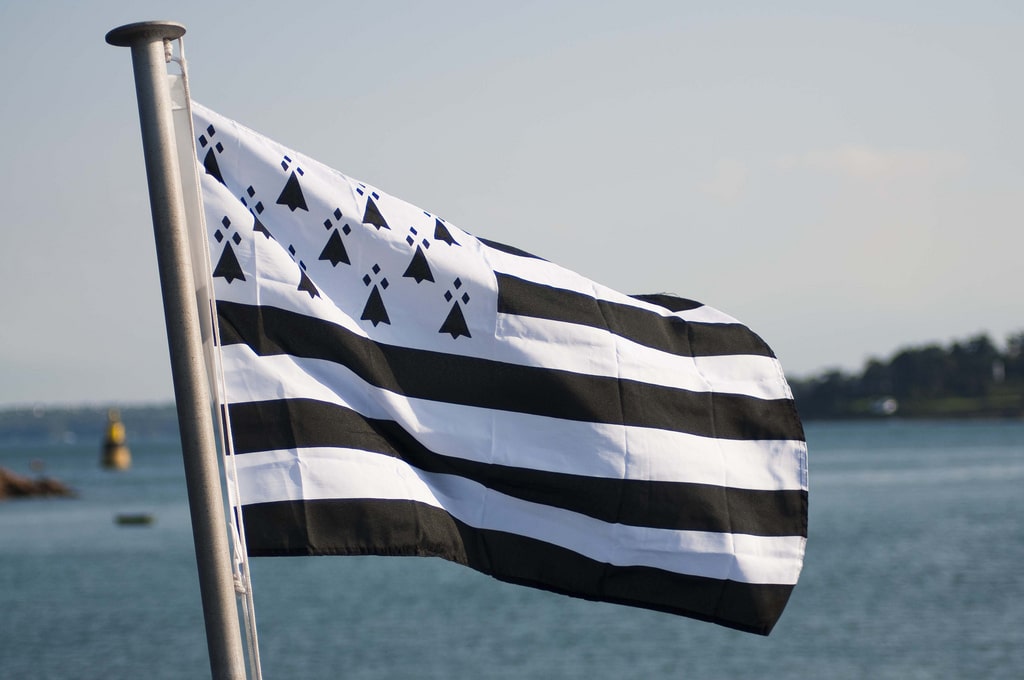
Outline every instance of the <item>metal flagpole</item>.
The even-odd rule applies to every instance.
[[[155,21],[130,24],[113,29],[105,37],[109,44],[131,48],[160,278],[199,579],[211,669],[214,680],[244,680],[246,676],[215,439],[211,417],[209,388],[205,376],[200,329],[187,238],[183,196],[175,146],[164,44],[182,36],[186,30],[180,23]]]

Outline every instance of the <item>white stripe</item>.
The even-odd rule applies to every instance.
[[[499,343],[495,348],[495,359],[512,363],[571,371],[591,375],[620,378],[694,391],[738,394],[764,399],[790,399],[790,391],[781,374],[777,359],[765,356],[735,355],[700,357],[679,356],[648,347],[601,329],[544,319],[498,314]]]
[[[309,398],[352,408],[366,417],[394,420],[432,451],[474,461],[586,476],[699,483],[757,490],[793,490],[806,488],[806,477],[802,472],[807,447],[803,441],[761,441],[723,440],[649,428],[578,422],[408,398],[367,384],[346,368],[331,362],[280,355],[257,357],[247,345],[230,345],[223,348],[228,403],[282,399]]]
[[[461,521],[476,528],[508,532],[562,546],[594,560],[620,566],[647,566],[684,574],[749,583],[795,584],[800,570],[805,539],[798,537],[769,537],[645,528],[603,522],[580,514],[509,497],[461,477],[417,471],[400,460],[386,456],[345,449],[304,449],[237,455],[238,478],[244,490],[243,505],[281,501],[336,499],[409,499],[443,509]]]

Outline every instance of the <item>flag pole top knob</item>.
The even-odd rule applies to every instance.
[[[184,35],[186,31],[185,27],[180,23],[167,21],[148,21],[128,24],[110,30],[105,37],[107,43],[114,46],[130,47],[136,43],[157,40],[174,40]]]

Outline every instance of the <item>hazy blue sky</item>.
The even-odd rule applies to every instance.
[[[107,29],[150,18],[185,23],[194,98],[278,140],[439,215],[480,236],[517,245],[627,293],[667,291],[703,301],[746,322],[769,342],[792,377],[835,366],[856,370],[868,356],[883,357],[906,345],[989,333],[997,342],[1023,327],[1024,108],[1020,72],[1024,59],[1024,2],[968,2],[811,2],[244,2],[5,2],[0,5],[0,121],[3,129],[0,274],[0,404],[169,401],[171,386],[129,51],[104,44]]]

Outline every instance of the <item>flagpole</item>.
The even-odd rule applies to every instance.
[[[160,278],[183,457],[211,669],[214,680],[244,680],[246,676],[216,446],[210,408],[211,403],[203,359],[200,328],[189,254],[182,187],[176,155],[164,45],[184,35],[185,27],[178,23],[153,21],[124,25],[106,33],[108,44],[131,48]]]

